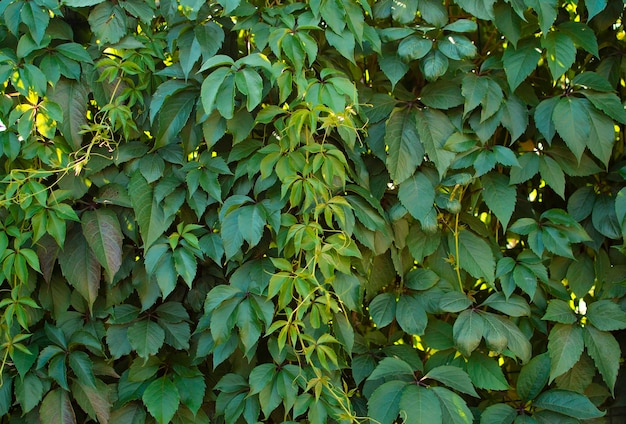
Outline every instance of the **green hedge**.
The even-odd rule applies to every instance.
[[[622,0],[266,0],[0,0],[0,182],[0,421],[14,423],[297,423],[572,423],[601,418],[615,397],[626,324],[626,207],[624,5]]]

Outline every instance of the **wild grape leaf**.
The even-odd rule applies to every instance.
[[[410,177],[421,163],[424,155],[424,148],[421,143],[417,129],[414,113],[406,109],[396,109],[391,115],[386,124],[385,143],[388,147],[386,162],[388,171],[395,184],[400,184]]]
[[[84,212],[81,218],[82,229],[88,244],[106,271],[109,283],[112,283],[115,275],[120,268],[122,263],[122,245],[123,237],[118,218],[116,214],[110,209],[99,208],[98,210]]]
[[[614,393],[614,388],[618,374],[621,352],[619,344],[615,338],[611,333],[597,330],[593,325],[585,325],[583,336],[585,346],[589,355],[593,360],[595,364],[612,394]]]
[[[142,399],[144,404],[150,413],[156,420],[160,424],[164,424],[170,422],[179,406],[180,396],[175,384],[170,380],[169,376],[165,375],[151,382],[143,393]]]
[[[490,172],[480,178],[483,187],[482,196],[486,204],[501,222],[504,229],[506,229],[515,207],[517,196],[516,187],[510,184],[509,179],[506,175],[495,172]]]
[[[550,381],[563,374],[577,363],[581,355],[584,347],[583,336],[583,329],[577,325],[569,325],[557,323],[550,332],[549,336],[548,351],[550,356],[551,362]]]

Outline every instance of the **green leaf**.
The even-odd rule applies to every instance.
[[[145,390],[142,397],[143,402],[150,413],[156,420],[160,424],[168,423],[170,422],[179,406],[180,398],[179,393],[175,385],[167,375],[153,381]]]
[[[581,92],[596,108],[615,120],[626,125],[626,111],[618,96],[615,93],[609,92],[600,93],[589,90],[581,90]]]
[[[108,2],[104,2],[99,4],[91,10],[88,19],[91,28],[94,33],[101,43],[118,43],[126,33],[126,15],[124,11],[120,6]]]
[[[433,368],[422,378],[427,379],[427,378],[432,379],[444,384],[453,389],[458,391],[475,397],[479,397],[475,390],[469,375],[464,371],[458,367],[449,365],[444,365]]]
[[[456,291],[452,291],[446,293],[439,297],[438,302],[438,306],[442,311],[455,313],[456,312],[460,312],[468,308],[473,302],[463,293]]]
[[[420,59],[426,55],[432,48],[433,44],[430,39],[415,35],[402,39],[398,47],[398,55],[403,59],[407,61]]]
[[[507,404],[501,404],[494,404],[487,407],[483,412],[481,416],[480,424],[511,424],[517,416],[517,412],[514,408]]]
[[[176,142],[181,131],[186,124],[197,101],[197,92],[189,90],[185,90],[168,97],[159,111],[159,126],[154,147],[156,149],[160,148],[172,143]]]
[[[71,403],[68,392],[58,388],[49,392],[43,400],[39,410],[39,417],[42,424],[76,424],[76,419]]]
[[[407,333],[415,335],[422,335],[426,328],[428,319],[421,302],[417,297],[410,295],[401,295],[397,303],[396,312],[396,318],[401,328]]]
[[[406,375],[409,376],[413,376],[415,370],[406,362],[396,357],[386,357],[379,362],[375,369],[367,378],[369,380],[375,380],[383,378]]]
[[[618,304],[610,300],[599,300],[588,305],[586,315],[587,319],[598,329],[604,331],[612,331],[621,330],[626,328],[626,312],[623,311]]]
[[[466,270],[471,275],[476,278],[484,278],[487,282],[494,283],[495,259],[489,246],[484,239],[467,230],[459,231],[458,240],[459,238],[459,256],[457,259],[462,269]],[[450,246],[454,246],[453,238]]]
[[[501,222],[504,229],[506,229],[515,207],[517,196],[516,187],[510,184],[508,177],[497,172],[491,172],[481,177],[481,182],[483,186],[482,196],[486,204]]]
[[[441,80],[425,85],[421,91],[419,100],[425,105],[435,109],[444,109],[446,110],[460,105],[464,103],[464,98],[462,92],[462,90],[458,84],[445,80]],[[429,109],[422,109],[417,112],[417,117],[423,116],[430,112],[434,114],[442,112]]]
[[[530,316],[531,312],[530,307],[526,301],[522,296],[514,295],[507,298],[505,296],[502,292],[496,292],[489,296],[482,304],[490,307],[505,314],[513,317]]]
[[[419,110],[415,115],[419,137],[430,160],[434,162],[441,178],[444,175],[456,157],[455,153],[447,150],[443,148],[446,141],[454,131],[454,127],[448,117],[440,111],[429,109]],[[438,96],[443,96],[446,94],[439,92]],[[438,83],[436,83],[425,86],[428,87],[432,86]],[[453,88],[458,92],[458,87]],[[422,90],[423,95],[426,90]],[[421,100],[424,101],[424,96]],[[460,96],[462,104],[462,97]]]
[[[573,262],[568,268],[566,276],[570,289],[575,293],[577,298],[584,298],[590,291],[594,284],[595,276],[593,261],[589,256],[581,255],[577,260]]]
[[[74,382],[71,387],[74,398],[79,405],[93,420],[97,420],[101,423],[109,423],[111,406],[108,394],[108,386],[100,380],[96,380],[96,385],[93,386],[84,384],[77,381]]]
[[[417,10],[418,2],[417,0],[396,0],[392,2],[391,9],[391,14],[394,20],[398,21],[400,23],[406,24],[412,22],[415,18]]]
[[[568,303],[562,300],[558,299],[552,299],[548,304],[545,315],[540,319],[544,320],[548,320],[564,324],[572,324],[576,322],[577,318],[574,312],[571,308]]]
[[[385,383],[379,386],[372,394],[368,401],[368,416],[382,424],[392,424],[397,417],[400,411],[400,403],[403,391],[408,383],[403,381],[394,380]]]
[[[480,105],[487,94],[489,86],[489,79],[486,77],[479,77],[472,73],[468,73],[462,80],[462,93],[465,99],[464,114],[467,114]]]
[[[226,67],[220,67],[209,75],[203,82],[201,88],[201,100],[205,114],[210,115],[215,108],[219,90],[227,77],[232,73],[231,69]],[[202,67],[206,66],[206,62]]]
[[[621,352],[619,344],[615,338],[611,333],[597,330],[593,325],[585,325],[583,336],[585,346],[589,355],[593,360],[595,364],[612,394],[614,393],[614,388],[618,374]]]
[[[417,423],[442,424],[442,414],[441,410],[437,405],[439,401],[435,394],[427,388],[417,385],[409,385],[403,390],[399,405],[400,409],[400,415]]]
[[[453,392],[442,387],[432,387],[431,389],[439,399],[442,413],[442,422],[452,424],[470,424],[473,422],[474,418],[465,401],[460,396]]]
[[[400,184],[410,177],[421,163],[424,155],[424,148],[421,143],[417,129],[415,118],[415,114],[406,109],[396,109],[391,115],[386,124],[385,143],[388,146],[386,162],[389,173],[395,184]]]
[[[460,313],[453,326],[453,336],[455,344],[461,353],[466,357],[470,357],[473,351],[478,347],[483,336],[484,328],[485,324],[483,319],[479,313],[470,309]]]
[[[583,420],[601,417],[605,415],[605,413],[597,409],[586,396],[578,393],[565,390],[553,389],[541,394],[533,403],[535,407],[557,412],[574,418]]]
[[[521,398],[526,401],[535,399],[543,389],[548,382],[550,375],[551,361],[548,353],[544,353],[536,356],[530,360],[527,364],[523,366],[517,380],[517,392]]]
[[[468,360],[467,367],[467,372],[474,386],[482,389],[493,390],[508,390],[509,386],[503,373],[498,363],[497,359],[491,358],[475,351]]]
[[[74,151],[78,151],[82,145],[83,135],[81,132],[83,125],[87,124],[87,112],[89,91],[84,83],[80,82],[61,79],[55,85],[49,96],[50,100],[59,105],[63,112],[63,120],[57,123],[57,127],[68,142]]]
[[[143,247],[145,251],[158,239],[169,226],[164,215],[163,209],[156,201],[153,197],[153,189],[139,171],[135,171],[130,180],[128,187],[129,194],[141,235],[144,243]]]
[[[22,378],[15,379],[15,398],[20,405],[23,412],[26,413],[30,411],[41,402],[44,391],[42,380],[34,373],[27,373],[22,380]]]
[[[467,12],[476,17],[480,19],[487,20],[491,20],[494,16],[493,7],[497,0],[458,0],[456,3]]]
[[[92,368],[93,368],[93,364],[88,355],[84,352],[79,351],[75,351],[70,353],[69,358],[69,365],[71,369],[74,373],[80,383],[87,386],[94,387],[96,383]]]
[[[391,293],[381,293],[372,300],[369,305],[369,313],[377,327],[384,327],[390,324],[396,316],[396,304],[397,304],[395,296]]]
[[[109,283],[112,283],[115,275],[120,268],[122,263],[122,243],[123,237],[117,216],[112,210],[100,208],[94,211],[87,211],[82,215],[81,220],[82,229],[88,244],[97,257],[99,262],[106,269]]]
[[[66,240],[64,253],[59,258],[59,263],[63,274],[67,280],[81,295],[88,303],[89,307],[92,307],[98,296],[100,286],[101,268],[100,264],[97,258],[90,248],[86,240],[81,231],[75,230],[76,226],[71,226],[68,232],[68,236]]]
[[[521,25],[522,21],[509,4],[505,3],[497,3],[494,8],[494,12],[495,18],[493,22],[501,33],[510,41],[515,49],[521,37],[522,30]]]
[[[408,64],[403,61],[397,53],[396,51],[384,51],[382,56],[379,59],[379,65],[381,69],[390,82],[391,82],[392,90],[401,78],[408,72],[409,68]]]
[[[555,160],[545,154],[539,158],[539,171],[541,176],[548,186],[550,186],[561,198],[565,199],[565,178],[563,170]]]
[[[432,49],[426,56],[420,60],[420,68],[424,75],[427,80],[432,81],[436,80],[442,76],[447,72],[449,64],[449,60],[443,53],[436,49]]]
[[[558,102],[554,108],[552,118],[556,130],[563,139],[578,161],[580,161],[589,137],[591,124],[584,103],[584,99],[569,97],[562,97]]]
[[[555,123],[553,116],[554,111],[560,99],[559,97],[551,97],[540,102],[535,109],[534,117],[535,125],[548,143],[550,144],[556,132]],[[534,155],[524,155],[528,157],[537,157]],[[538,157],[536,161],[538,166]]]
[[[539,25],[544,37],[549,33],[549,29],[557,18],[557,0],[526,0],[525,4],[533,8],[537,14],[539,18]]]
[[[574,86],[579,86],[583,88],[588,88],[592,90],[603,92],[610,92],[614,90],[612,86],[605,77],[595,72],[587,71],[588,72],[583,72],[577,75],[572,79],[571,84]]]
[[[608,166],[611,156],[616,137],[614,125],[613,121],[606,115],[597,111],[591,104],[584,102],[583,104],[589,117],[590,126],[589,137],[587,144],[590,150],[597,158],[601,160],[605,167]]]
[[[576,52],[576,48],[573,41],[569,36],[559,32],[551,31],[542,40],[542,45],[546,50],[546,57],[550,71],[554,80],[558,80],[565,72],[571,68],[575,60]]]
[[[398,198],[400,202],[409,212],[412,216],[420,221],[424,225],[427,216],[433,208],[435,197],[435,190],[430,180],[425,174],[418,172],[400,184],[398,192]]]
[[[587,20],[589,21],[594,18],[594,17],[605,9],[607,4],[607,0],[588,0],[584,3],[587,9]]]
[[[128,328],[128,336],[131,346],[137,353],[141,357],[145,359],[157,354],[164,342],[165,338],[165,332],[157,323],[152,321],[149,319],[143,319],[136,322]]]
[[[583,329],[577,325],[569,325],[557,323],[552,329],[549,334],[548,351],[551,361],[550,382],[567,371],[577,363],[582,353],[584,347],[583,336]]]
[[[577,46],[582,48],[596,57],[599,57],[597,38],[593,30],[585,24],[581,22],[566,21],[558,26],[558,30],[569,36]]]
[[[139,403],[135,402],[131,402],[126,404],[122,407],[111,412],[109,424],[141,424],[145,423],[146,417],[146,413],[144,407]]]
[[[521,100],[514,96],[510,96],[502,105],[502,114],[501,123],[510,133],[512,142],[517,140],[520,136],[524,134],[528,126],[528,110],[525,104]],[[496,149],[496,155],[499,153]],[[504,147],[502,146],[494,146],[497,147]],[[514,161],[517,162],[517,157]],[[502,163],[499,159],[498,162]]]

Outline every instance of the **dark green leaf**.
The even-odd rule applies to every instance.
[[[597,330],[593,325],[585,325],[583,336],[585,346],[589,355],[593,360],[608,387],[613,394],[618,372],[621,352],[619,344],[615,338],[611,333]]]
[[[432,379],[444,384],[451,388],[466,394],[478,397],[478,395],[475,390],[469,375],[461,369],[455,366],[444,365],[432,369],[422,378],[427,379]]]
[[[473,422],[474,418],[465,401],[460,396],[453,392],[442,387],[432,387],[431,389],[439,399],[441,405],[442,417],[442,422],[453,424],[470,424]]]
[[[522,367],[517,382],[517,392],[523,400],[533,400],[543,389],[548,382],[550,375],[551,361],[548,353],[544,353],[536,356],[530,360],[527,364]]]
[[[391,293],[383,293],[376,296],[371,302],[369,306],[369,312],[375,324],[379,327],[384,327],[391,323],[395,317],[396,313],[396,304],[397,304],[395,296]]]
[[[422,304],[417,297],[410,295],[401,295],[398,301],[396,309],[396,318],[401,328],[407,333],[415,335],[422,335],[427,325],[427,315],[423,308]]]
[[[577,363],[581,355],[584,347],[583,336],[583,329],[577,325],[569,325],[557,323],[551,330],[549,335],[548,352],[550,356],[551,362],[550,381],[563,374]]]
[[[603,416],[604,412],[599,411],[586,396],[578,393],[565,390],[553,389],[541,394],[532,404],[536,407],[541,408],[556,412],[579,419],[586,419],[597,418]]]
[[[145,359],[153,355],[156,355],[163,344],[165,339],[165,334],[163,329],[157,323],[147,319],[143,319],[131,325],[128,329],[128,336],[132,347],[137,353],[141,357]]]
[[[122,242],[123,238],[118,219],[116,214],[112,210],[100,208],[94,211],[86,211],[82,216],[81,222],[83,233],[89,245],[95,254],[101,264],[107,272],[109,283],[112,283],[115,275],[120,268],[122,263]]]
[[[39,412],[39,416],[42,424],[76,424],[76,419],[75,414],[71,404],[68,392],[58,388],[49,392],[43,400]]]
[[[507,47],[503,55],[503,61],[508,83],[513,92],[535,69],[541,57],[541,53],[535,42],[521,42],[516,48],[512,45]]]
[[[403,391],[407,384],[406,382],[394,380],[380,385],[372,394],[368,401],[368,406],[369,416],[373,419],[382,424],[392,424],[397,417],[400,411],[400,403]]]
[[[576,322],[577,318],[574,312],[571,308],[568,303],[562,300],[558,299],[552,299],[548,304],[546,312],[542,318],[542,320],[548,320],[564,324],[572,324]]]
[[[476,278],[483,278],[489,282],[494,282],[495,264],[495,260],[492,252],[488,244],[481,238],[469,231],[465,230],[460,232],[458,236],[459,242],[459,250],[457,259],[462,269],[466,270],[471,275]],[[451,246],[455,246],[452,242]]]
[[[436,405],[440,402],[433,392],[427,388],[417,385],[409,385],[403,390],[399,405],[400,409],[400,415],[404,417],[408,420],[413,420],[417,423],[442,424],[442,414],[441,409]]]
[[[117,43],[126,33],[126,15],[124,11],[120,6],[108,2],[104,2],[99,4],[91,10],[88,18],[90,26],[101,43]]]
[[[466,357],[470,357],[473,351],[478,347],[483,336],[484,328],[485,324],[483,319],[480,314],[472,310],[466,310],[460,313],[453,326],[453,335],[455,343],[460,352]]]
[[[418,172],[400,184],[398,192],[398,198],[403,206],[407,209],[412,216],[420,221],[424,225],[427,216],[433,208],[435,197],[435,190],[430,180],[425,174]]]
[[[579,161],[587,144],[587,140],[589,139],[591,123],[584,104],[584,99],[569,97],[563,97],[558,102],[554,108],[552,118],[556,130],[566,143],[568,147]]]
[[[621,309],[619,305],[612,301],[608,300],[599,300],[588,305],[586,316],[589,321],[598,329],[604,331],[612,331],[621,330],[626,328],[626,313]]]
[[[415,114],[408,110],[404,109],[396,109],[391,115],[386,124],[385,144],[388,146],[386,162],[390,175],[396,184],[400,184],[409,178],[415,171],[417,167],[422,163],[424,152],[424,148],[421,143],[417,129],[415,118]]]
[[[511,424],[517,416],[517,412],[514,408],[507,404],[501,404],[494,404],[489,406],[485,409],[481,415],[481,419],[480,424]]]
[[[167,375],[153,381],[146,389],[142,397],[143,402],[150,413],[156,420],[160,424],[169,423],[179,406],[180,397],[177,388]]]
[[[515,207],[517,197],[515,186],[510,185],[509,178],[502,174],[496,172],[492,172],[481,177],[481,182],[483,186],[483,190],[482,195],[487,205],[501,222],[504,229],[506,229]]]

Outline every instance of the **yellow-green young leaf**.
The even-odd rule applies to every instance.
[[[400,401],[402,396],[403,390],[407,387],[408,383],[404,381],[393,380],[380,385],[372,394],[368,401],[368,416],[375,420],[381,424],[392,424],[396,419],[400,411]]]
[[[386,131],[384,139],[388,148],[386,162],[389,173],[395,184],[400,184],[410,177],[415,171],[418,166],[422,163],[424,154],[424,148],[420,140],[414,113],[406,109],[396,109],[391,115],[386,124]]]
[[[418,385],[409,385],[403,390],[399,405],[400,409],[400,416],[405,418],[405,422],[409,422],[435,424],[443,424],[442,419],[442,412],[438,405],[439,401],[435,394],[428,388]]]
[[[87,242],[99,261],[106,271],[109,283],[112,283],[115,275],[121,266],[122,262],[122,243],[123,237],[117,216],[112,210],[102,208],[92,211],[87,211],[83,213],[81,221],[82,230]]]
[[[544,353],[536,356],[530,360],[527,364],[522,367],[517,382],[517,392],[522,399],[527,401],[535,398],[543,389],[547,383],[550,375],[551,361],[548,353]]]
[[[501,222],[504,229],[506,229],[515,207],[517,196],[516,186],[510,185],[509,179],[506,175],[495,172],[490,172],[480,178],[483,188],[482,195],[486,204]]]
[[[611,333],[597,330],[593,325],[585,325],[583,337],[585,346],[589,355],[593,360],[596,366],[612,394],[614,393],[614,388],[618,373],[621,353],[619,344],[615,338]]]
[[[439,399],[442,413],[442,422],[448,424],[471,424],[474,420],[473,414],[462,397],[447,389],[442,387],[432,387],[431,389]]]
[[[543,393],[533,402],[533,406],[555,412],[575,418],[583,420],[602,417],[605,413],[597,409],[586,396],[575,392],[557,389],[552,389]]]
[[[101,266],[97,258],[89,246],[81,231],[78,230],[77,225],[72,225],[68,231],[68,236],[65,243],[64,250],[59,258],[62,273],[70,284],[75,288],[88,303],[90,309],[97,298],[100,286],[101,270]]]
[[[458,316],[453,326],[453,336],[455,344],[460,352],[466,357],[470,357],[472,353],[479,345],[483,335],[485,323],[482,317],[479,313],[472,310],[465,310]]]
[[[76,424],[76,417],[67,391],[58,388],[49,392],[43,400],[39,410],[39,417],[42,424]]]
[[[557,323],[552,329],[549,334],[548,351],[551,361],[550,382],[560,375],[566,372],[577,363],[582,353],[584,345],[583,338],[583,329],[578,325],[569,325]]]
[[[175,384],[170,379],[167,374],[153,381],[145,390],[142,397],[142,401],[150,413],[156,420],[160,424],[164,424],[170,422],[179,406],[180,396]]]

